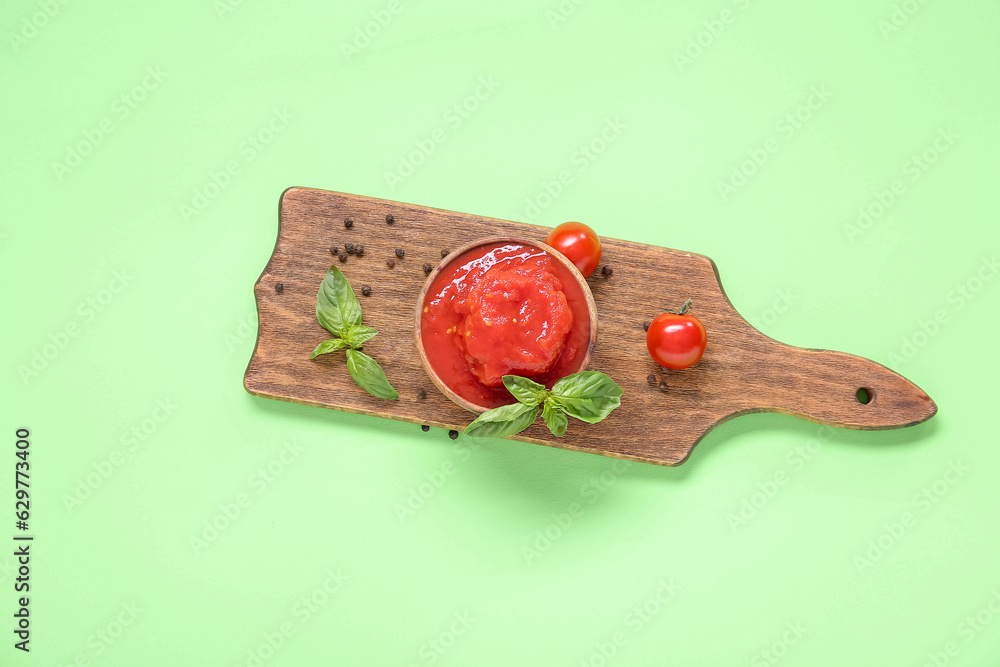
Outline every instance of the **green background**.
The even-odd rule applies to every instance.
[[[190,2],[17,0],[3,3],[0,262],[4,288],[0,501],[7,544],[13,545],[14,429],[31,429],[31,653],[22,655],[5,629],[0,665],[993,665],[1000,659],[996,381],[998,162],[1000,146],[1000,8],[991,0],[809,3],[769,0],[452,3],[410,0],[340,3],[245,0]],[[703,253],[717,261],[728,296],[749,321],[784,343],[851,351],[889,365],[922,386],[940,406],[931,422],[902,431],[853,433],[774,414],[738,418],[712,431],[682,467],[663,468],[515,442],[450,440],[443,431],[250,397],[240,384],[257,332],[251,288],[273,249],[279,193],[291,185],[325,188],[540,224],[582,219],[605,235]],[[0,607],[9,627],[16,603],[13,546],[0,548]],[[563,170],[572,178],[553,199],[542,196]]]

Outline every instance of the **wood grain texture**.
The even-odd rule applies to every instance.
[[[663,465],[680,465],[708,430],[731,417],[757,412],[780,412],[835,426],[859,429],[897,428],[923,422],[937,412],[935,403],[913,383],[878,363],[847,353],[787,346],[758,332],[736,312],[723,291],[713,261],[701,255],[603,237],[602,263],[612,266],[613,276],[592,275],[588,280],[598,309],[598,340],[589,368],[610,374],[624,390],[621,407],[596,426],[572,420],[564,438],[554,438],[540,420],[513,439]],[[244,378],[244,387],[253,395],[461,430],[476,416],[454,404],[436,389],[421,365],[414,341],[414,312],[425,279],[423,263],[438,266],[442,253],[487,236],[517,236],[544,240],[548,228],[354,195],[304,188],[290,188],[281,195],[279,235],[271,258],[254,288],[259,318],[258,340]],[[339,266],[361,299],[365,323],[380,331],[364,350],[378,360],[400,395],[399,401],[378,400],[358,388],[347,374],[343,353],[308,359],[309,351],[329,336],[315,318],[316,292],[331,263]],[[682,371],[663,371],[646,354],[643,324],[666,307],[676,307],[688,297],[710,335],[706,354],[696,366]],[[328,249],[348,242],[364,244],[364,254],[341,263]],[[873,398],[866,406],[855,398],[858,388],[867,387]],[[665,391],[648,385],[647,376],[652,373],[669,385]],[[390,269],[386,262],[399,247],[406,255]],[[360,296],[364,284],[371,285],[371,297]],[[351,218],[354,226],[345,229],[344,219]]]

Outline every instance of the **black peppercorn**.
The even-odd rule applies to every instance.
[[[655,386],[657,382],[656,380],[656,376],[653,374],[649,374],[647,377],[647,383],[651,386]]]
[[[352,243],[345,243],[344,246],[345,251],[350,255],[355,253],[355,245]]]
[[[421,426],[422,431],[427,432],[431,429],[430,428],[429,425],[425,425],[427,424]]]
[[[339,254],[339,248],[336,246],[331,246],[330,249],[330,253],[335,256]]]
[[[601,273],[606,277],[610,277],[613,273],[613,271],[611,267],[605,264],[602,268]]]
[[[396,257],[400,259],[404,257],[404,253],[405,254],[403,249],[396,249],[395,252]]]
[[[433,266],[429,263],[423,263],[423,268],[425,275],[428,275],[433,270]]]
[[[357,244],[354,249],[355,255],[359,256],[363,255],[364,251],[364,246],[361,244]]]
[[[647,321],[643,323],[643,327],[644,331],[648,331],[649,327],[650,327],[651,323],[650,321]]]
[[[386,260],[386,263],[389,268],[393,268],[395,265],[395,259],[389,258],[391,259]]]
[[[393,224],[394,222],[394,217],[392,214],[388,214],[385,216],[385,220],[387,224]]]
[[[418,390],[416,395],[418,399],[422,400],[426,398],[426,394],[425,390],[421,389],[419,390]]]
[[[458,438],[458,431],[454,430],[449,430],[449,437],[454,440]]]
[[[347,259],[347,253],[342,251],[338,254],[338,258],[341,262],[345,262]]]
[[[441,252],[441,257],[443,258],[447,256],[450,252],[448,249],[442,249]]]
[[[347,218],[344,220],[344,224],[345,228],[351,228],[353,225],[353,219],[351,218]]]
[[[667,383],[661,381],[659,384],[659,390],[665,392],[667,391],[668,387]]]
[[[367,297],[371,295],[371,287],[368,285],[362,285],[361,290],[362,295]]]
[[[283,283],[279,282],[277,282],[274,287],[275,291],[279,293],[283,291],[284,285],[283,287]]]

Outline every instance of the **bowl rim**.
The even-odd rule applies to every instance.
[[[582,356],[579,369],[573,372],[583,371],[588,367],[596,344],[598,319],[596,306],[591,289],[585,278],[576,266],[560,252],[543,242],[522,237],[508,236],[481,237],[454,250],[444,257],[427,277],[421,289],[416,303],[414,323],[414,334],[418,355],[425,371],[439,391],[459,406],[476,413],[488,411],[487,407],[478,405],[459,395],[444,383],[429,361],[423,345],[421,329],[421,317],[424,304],[430,287],[441,271],[450,265],[460,255],[481,246],[498,243],[515,243],[533,246],[542,250],[569,270],[583,293],[589,314],[590,331],[588,344]]]

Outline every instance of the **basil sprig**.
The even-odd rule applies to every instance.
[[[357,385],[375,397],[392,400],[398,398],[398,392],[392,387],[378,363],[370,356],[360,351],[363,345],[378,333],[376,329],[361,324],[362,318],[361,305],[344,275],[336,266],[331,266],[317,293],[316,314],[318,322],[336,337],[322,342],[309,354],[311,358],[345,348],[348,372]]]
[[[503,384],[519,402],[489,410],[483,413],[464,430],[467,435],[485,437],[506,437],[520,432],[532,424],[540,412],[550,431],[557,437],[562,437],[567,430],[568,416],[590,423],[596,423],[604,419],[619,405],[623,390],[607,375],[598,371],[585,371],[563,377],[549,391],[542,385],[523,377],[512,375],[503,376]]]

